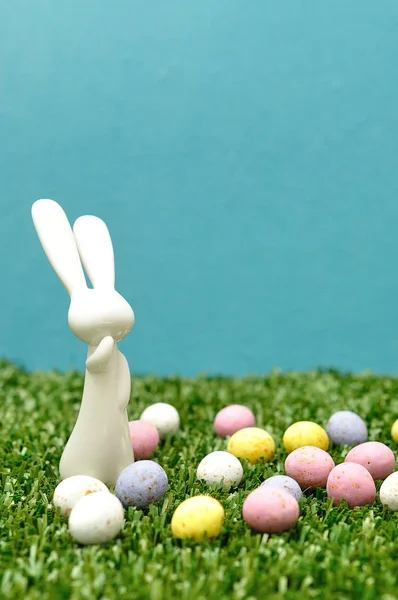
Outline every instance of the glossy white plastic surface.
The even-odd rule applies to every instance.
[[[77,421],[60,460],[61,480],[74,475],[85,475],[94,477],[108,485],[114,485],[121,471],[135,460],[128,426],[127,407],[130,395],[131,378],[127,360],[117,348],[117,344],[134,326],[134,314],[132,308],[114,289],[115,280],[113,247],[107,227],[101,219],[91,216],[80,217],[75,223],[73,232],[62,208],[53,200],[38,200],[32,206],[32,216],[37,233],[48,259],[71,297],[68,320],[73,333],[81,340],[88,344],[85,381],[82,401]],[[81,262],[93,285],[92,289],[87,286]]]

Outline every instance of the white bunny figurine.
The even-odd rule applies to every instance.
[[[88,344],[85,380],[81,406],[75,426],[62,455],[60,463],[60,473],[61,479],[80,474],[92,476],[109,485],[114,485],[121,471],[135,461],[129,432],[127,412],[131,386],[130,372],[126,358],[117,348],[116,343],[127,335],[134,323],[134,312],[122,296],[115,291],[114,256],[111,239],[105,223],[99,218],[92,216],[82,216],[76,220],[73,231],[63,210],[55,201],[43,199],[33,203],[32,216],[37,233],[48,259],[71,297],[68,319],[71,330],[79,339]],[[82,263],[93,285],[93,289],[87,287]]]

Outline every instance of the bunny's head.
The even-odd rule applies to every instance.
[[[82,216],[75,222],[73,231],[63,210],[57,203],[51,200],[38,200],[32,206],[32,216],[37,233],[48,259],[70,295],[71,300],[68,317],[70,328],[79,339],[90,345],[97,345],[106,336],[112,336],[116,342],[120,340],[130,331],[134,324],[134,314],[132,309],[122,296],[115,291],[114,255],[111,239],[105,223],[99,218],[92,216]],[[93,286],[93,289],[87,287],[82,265],[82,263]]]

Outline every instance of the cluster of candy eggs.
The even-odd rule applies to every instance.
[[[240,460],[248,460],[252,465],[262,460],[268,462],[273,458],[275,451],[275,442],[268,432],[255,426],[255,416],[247,407],[236,404],[226,407],[217,413],[214,422],[214,430],[219,437],[228,438],[227,451],[214,451],[204,457],[197,467],[196,477],[211,487],[227,489],[238,486],[243,478],[243,468]],[[297,520],[299,513],[297,500],[285,491],[274,488],[270,489],[264,487],[249,494],[243,506],[243,518],[249,525],[258,530],[265,527],[270,533],[285,530]],[[218,537],[225,518],[224,509],[219,501],[210,496],[199,495],[189,498],[179,505],[174,513],[171,524],[172,533],[175,537],[184,538],[188,537],[197,539]],[[261,517],[258,516],[259,501],[257,496],[261,496]]]
[[[290,528],[297,522],[300,513],[299,502],[304,490],[326,488],[327,495],[337,504],[344,499],[350,508],[372,503],[376,496],[375,480],[384,479],[380,492],[380,501],[392,510],[398,510],[398,473],[393,473],[395,458],[393,452],[385,445],[378,442],[368,442],[367,424],[357,415],[349,411],[341,411],[331,416],[325,430],[316,423],[305,421],[294,423],[284,433],[283,444],[288,455],[285,462],[285,475],[277,475],[267,479],[247,496],[242,507],[243,519],[252,530],[264,533],[280,533]],[[178,412],[170,404],[158,403],[144,411],[139,420],[128,423],[136,461],[121,472],[113,495],[102,482],[91,477],[77,476],[61,482],[54,493],[54,504],[60,508],[61,515],[69,516],[69,529],[72,536],[82,544],[104,543],[114,538],[123,526],[125,509],[131,506],[142,508],[160,500],[166,492],[168,482],[166,473],[156,462],[148,460],[154,453],[161,439],[178,431],[180,424]],[[210,453],[202,459],[197,468],[196,477],[211,487],[230,489],[239,485],[244,475],[241,459],[254,463],[271,461],[275,452],[275,442],[268,432],[256,426],[254,414],[245,406],[231,405],[219,411],[214,421],[215,432],[222,438],[227,438],[227,450]],[[187,499],[178,506],[172,517],[171,528],[173,536],[181,538],[216,538],[221,531],[225,517],[224,508],[218,500],[208,495],[199,495]],[[336,465],[327,451],[330,442],[353,446],[342,464]],[[394,426],[398,442],[398,420]]]
[[[163,468],[157,463],[148,459],[152,457],[162,439],[177,432],[180,425],[179,415],[174,407],[165,403],[157,403],[145,409],[139,420],[129,422],[130,435],[136,461],[122,470],[116,483],[114,495],[104,483],[94,477],[83,475],[77,475],[65,479],[56,487],[53,497],[53,503],[63,517],[69,517],[68,525],[70,533],[75,540],[83,545],[106,543],[118,535],[124,523],[124,510],[132,506],[142,509],[160,500],[165,493],[168,485],[168,478]]]
[[[97,544],[106,543],[118,535],[124,523],[124,510],[132,506],[139,508],[144,508],[161,499],[165,493],[168,485],[168,478],[162,467],[157,462],[146,460],[140,460],[126,467],[120,474],[116,483],[114,495],[103,482],[95,478],[81,475],[72,476],[65,479],[56,487],[53,498],[54,506],[59,508],[61,516],[69,518],[68,525],[70,533],[75,540],[81,544]]]
[[[280,533],[289,529],[297,522],[300,513],[299,501],[304,491],[323,487],[336,506],[343,499],[350,508],[373,503],[376,497],[375,480],[385,480],[380,489],[380,501],[393,510],[398,510],[398,473],[393,473],[395,462],[394,454],[386,445],[379,442],[369,442],[366,424],[358,415],[350,411],[339,411],[329,419],[326,430],[316,423],[305,421],[294,423],[284,433],[283,444],[288,455],[285,462],[285,474],[270,477],[248,495],[243,504],[242,513],[243,519],[253,530],[263,533]],[[239,485],[243,475],[243,469],[239,459],[245,459],[254,464],[261,460],[268,462],[274,457],[275,443],[268,431],[255,427],[255,417],[246,407],[231,405],[218,413],[214,422],[214,430],[222,437],[228,437],[227,452],[212,452],[201,461],[197,470],[197,477],[212,486],[217,485],[228,487]],[[211,537],[221,530],[221,505],[213,498],[199,496],[186,500],[174,514],[172,522],[172,532],[179,537],[203,537],[205,525],[211,528]],[[344,463],[336,465],[327,450],[330,442],[339,445],[354,446],[346,456]],[[206,514],[206,518],[195,518],[195,510],[199,505]]]
[[[383,480],[391,476],[395,465],[395,456],[391,449],[383,443],[368,440],[368,434],[366,424],[360,416],[350,411],[339,411],[331,416],[325,430],[315,423],[307,422],[298,422],[287,429],[284,435],[283,442],[288,455],[285,462],[285,472],[297,482],[302,489],[326,488],[327,495],[336,505],[344,499],[350,508],[373,503],[376,497],[375,480]],[[343,463],[336,465],[328,452],[329,440],[337,445],[342,444],[353,447],[347,454]],[[383,504],[383,494],[381,500]]]

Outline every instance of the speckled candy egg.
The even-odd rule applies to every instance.
[[[387,506],[391,510],[395,512],[398,511],[398,472],[394,472],[385,479],[382,484],[380,488],[380,500],[382,504]]]
[[[310,421],[302,421],[292,424],[285,432],[283,438],[283,443],[285,450],[289,453],[303,446],[314,446],[326,451],[329,445],[329,440],[326,431],[319,425]]]
[[[298,501],[302,495],[302,491],[299,484],[292,478],[288,476],[284,475],[276,475],[267,479],[262,483],[260,487],[265,489],[274,488],[282,489],[290,494]]]
[[[395,464],[395,458],[394,454],[390,448],[384,444],[379,442],[367,442],[357,446],[350,450],[345,459],[345,462],[348,462],[360,464],[368,470],[374,480],[380,480],[384,479],[393,472]]]
[[[90,494],[100,492],[109,492],[107,486],[99,480],[93,477],[82,475],[76,475],[65,479],[59,483],[54,492],[53,499],[54,506],[60,508],[60,512],[62,516],[68,516],[73,508],[80,499]]]
[[[265,488],[261,486],[248,495],[243,504],[242,514],[245,521],[251,528],[260,533],[280,533],[289,529],[296,523],[299,517],[299,506],[297,500],[287,491],[277,488]]]
[[[143,460],[134,463],[125,468],[121,473],[116,483],[115,491],[116,495],[125,507],[134,506],[138,508],[143,508],[160,500],[163,496],[166,490],[168,483],[168,479],[166,474],[162,467],[154,461],[147,460]]]
[[[224,438],[232,435],[237,431],[244,428],[255,426],[255,417],[252,411],[245,406],[237,404],[232,404],[220,410],[217,414],[214,420],[214,429],[217,435]]]
[[[215,538],[220,534],[224,521],[225,516],[223,507],[218,500],[208,496],[195,496],[184,501],[178,506],[173,515],[171,523],[171,528],[173,536],[179,538],[192,538],[200,540],[206,537],[211,539]]]
[[[350,508],[373,503],[376,496],[376,489],[374,481],[371,475],[366,468],[359,464],[353,463],[343,463],[336,466],[330,473],[326,486],[328,497],[333,499],[335,506],[342,500],[345,500]]]
[[[275,442],[269,433],[262,429],[254,427],[249,427],[240,430],[233,434],[228,441],[227,450],[238,458],[248,460],[253,464],[258,462],[262,459],[267,462],[273,458],[275,451]]]
[[[397,419],[392,426],[391,431],[391,435],[394,442],[398,443],[398,419]]]
[[[285,464],[285,470],[288,476],[292,477],[300,485],[302,489],[319,487],[323,489],[326,485],[329,474],[335,465],[331,456],[326,452],[318,447],[309,446],[305,446],[297,449],[290,453],[286,459]]]
[[[70,514],[68,526],[70,533],[75,540],[81,544],[102,544],[114,539],[123,526],[124,518],[124,509],[119,499],[109,492],[99,492],[84,497],[77,502]]]
[[[366,424],[360,416],[351,411],[343,410],[345,411],[338,411],[331,416],[326,426],[326,431],[330,440],[335,444],[353,446],[367,441],[368,437],[368,432]]]
[[[135,460],[150,459],[159,445],[159,434],[156,426],[149,422],[138,420],[129,422],[129,427],[130,435],[133,447],[134,455]]]
[[[162,439],[168,435],[172,435],[176,434],[180,426],[180,419],[178,411],[170,404],[160,402],[152,405],[145,409],[141,415],[140,420],[151,423],[156,426],[160,437]]]
[[[200,463],[197,469],[197,477],[199,480],[203,480],[208,484],[212,486],[220,485],[224,488],[239,485],[243,476],[243,469],[241,463],[234,455],[229,452],[221,451],[216,451],[207,455]]]

